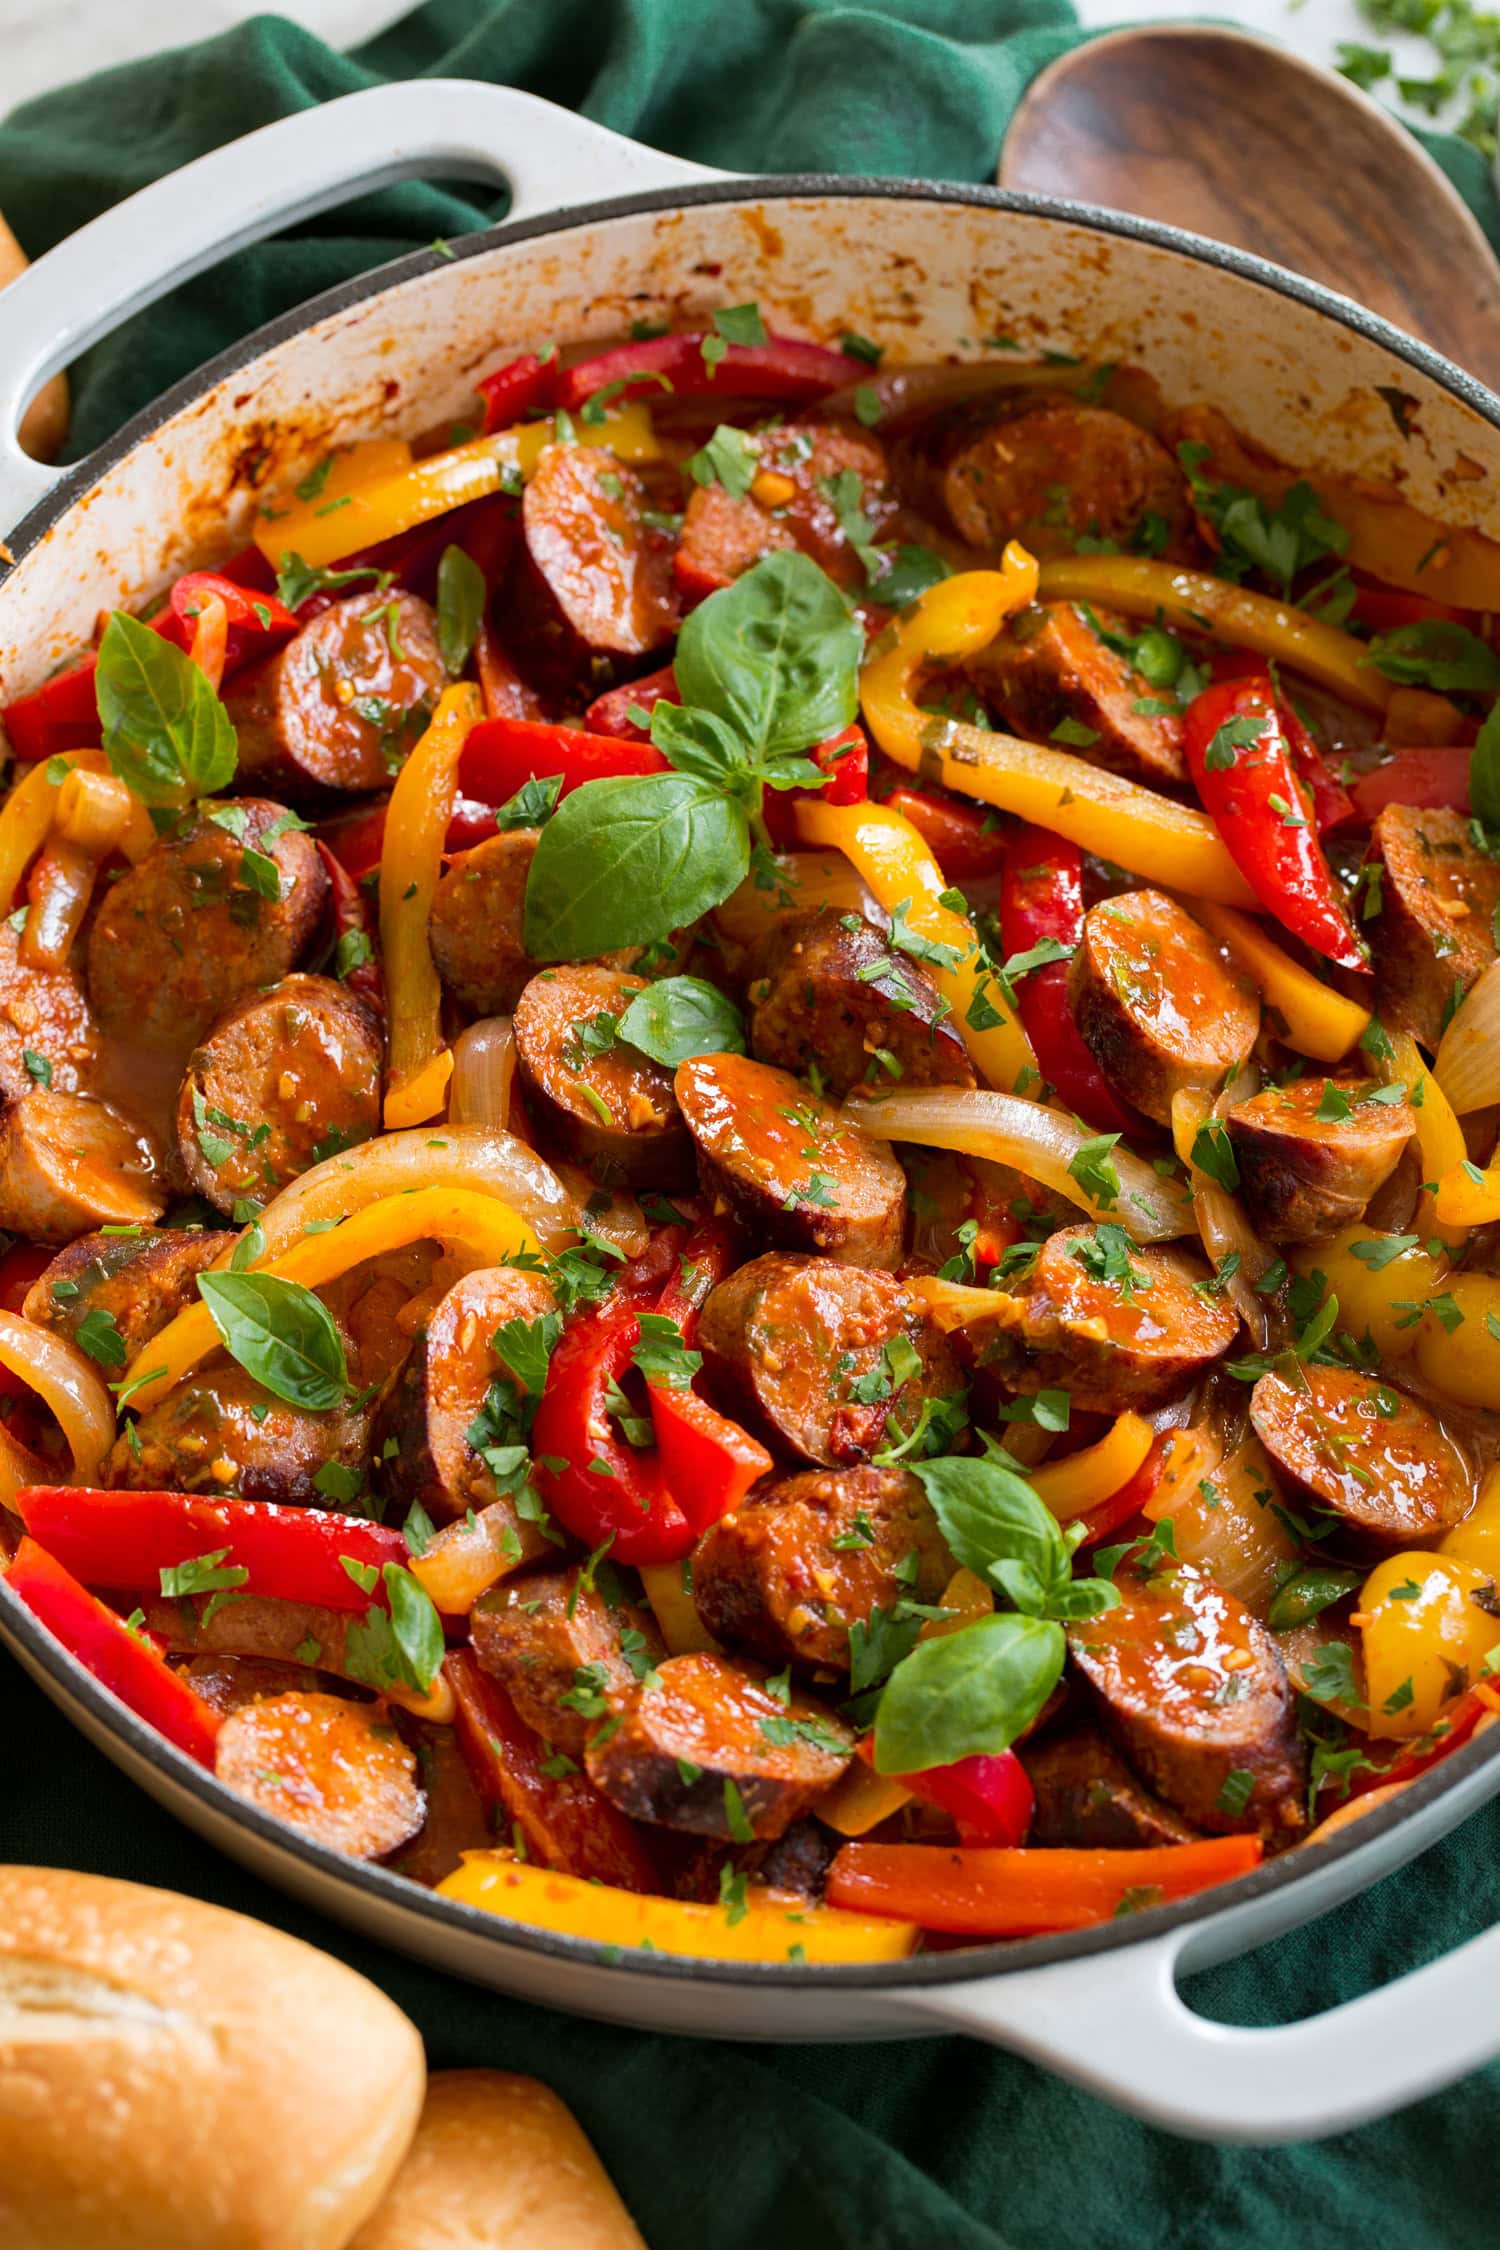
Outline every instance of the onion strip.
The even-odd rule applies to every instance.
[[[466,1028],[454,1045],[454,1069],[449,1091],[449,1118],[454,1125],[471,1125],[499,1132],[506,1130],[515,1065],[515,1048],[512,1019],[508,1014],[479,1019]]]
[[[74,1482],[95,1485],[115,1435],[117,1412],[97,1367],[70,1340],[8,1311],[0,1310],[0,1364],[32,1389],[54,1415],[70,1448]]]
[[[1218,1118],[1255,1091],[1256,1080],[1243,1071],[1216,1101],[1200,1089],[1179,1089],[1172,1099],[1172,1130],[1175,1152],[1188,1170],[1195,1221],[1203,1248],[1216,1273],[1226,1271],[1226,1260],[1234,1259],[1223,1286],[1259,1350],[1270,1342],[1270,1307],[1254,1286],[1270,1272],[1276,1257],[1261,1241],[1237,1198],[1194,1163],[1192,1154],[1199,1128],[1210,1115]]]
[[[1100,1199],[1069,1170],[1083,1148],[1101,1139],[1068,1114],[1027,1099],[990,1090],[938,1087],[893,1093],[876,1101],[850,1099],[841,1112],[842,1121],[873,1137],[953,1150],[1010,1165],[1028,1178],[1066,1197],[1094,1218],[1117,1222],[1140,1245],[1173,1239],[1196,1232],[1191,1200],[1181,1183],[1161,1177],[1149,1164],[1119,1144],[1108,1151],[1119,1181],[1119,1196]]]
[[[1437,1080],[1452,1109],[1460,1115],[1500,1102],[1500,960],[1488,967],[1464,997],[1440,1039],[1433,1068]]]

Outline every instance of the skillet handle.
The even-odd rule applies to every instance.
[[[210,152],[107,211],[50,251],[0,295],[0,536],[43,499],[63,472],[24,455],[16,439],[22,412],[46,378],[165,292],[260,238],[367,191],[409,178],[462,178],[510,186],[512,220],[530,219],[561,206],[629,192],[721,178],[723,174],[643,147],[578,115],[514,88],[456,79],[411,81],[358,92],[312,110],[296,113]]]
[[[1176,1985],[1180,1957],[1191,1939],[1181,1932],[1083,1960],[913,1993],[901,2013],[918,2013],[933,2028],[964,2031],[1044,2064],[1064,2077],[1156,2126],[1191,2138],[1256,2145],[1318,2138],[1372,2120],[1442,2088],[1500,2052],[1500,1930],[1498,1925],[1404,1977],[1302,2022],[1269,2028],[1241,2028],[1204,2019],[1185,2003]]]

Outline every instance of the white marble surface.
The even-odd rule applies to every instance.
[[[265,0],[0,0],[0,116],[20,101],[93,70],[212,34],[261,9]],[[1315,61],[1330,63],[1339,40],[1363,37],[1354,0],[1210,0],[1077,0],[1082,21],[1091,26],[1158,18],[1216,15],[1274,35]],[[340,46],[354,44],[398,18],[412,0],[294,0],[279,11]],[[1413,41],[1407,59],[1416,60],[1422,50]]]

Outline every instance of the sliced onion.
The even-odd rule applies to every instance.
[[[1120,1144],[1110,1152],[1119,1181],[1119,1197],[1106,1204],[1095,1199],[1068,1170],[1081,1148],[1098,1137],[1065,1113],[1020,1097],[989,1090],[937,1087],[893,1094],[876,1101],[849,1100],[841,1113],[843,1121],[872,1136],[941,1147],[1007,1164],[1032,1180],[1067,1198],[1094,1217],[1119,1223],[1136,1242],[1144,1244],[1174,1239],[1196,1231],[1191,1201],[1181,1182],[1162,1178],[1151,1166]]]
[[[516,1136],[477,1125],[433,1125],[380,1136],[324,1161],[303,1174],[269,1204],[258,1222],[264,1240],[257,1264],[279,1256],[313,1224],[342,1219],[382,1199],[411,1189],[435,1187],[470,1188],[497,1196],[523,1216],[547,1248],[561,1248],[579,1220],[575,1201],[550,1167]],[[215,1263],[228,1265],[229,1252]]]
[[[1183,1434],[1196,1450],[1191,1457],[1184,1446],[1181,1474],[1173,1476],[1165,1493],[1160,1486],[1143,1511],[1152,1521],[1171,1516],[1176,1555],[1198,1568],[1263,1619],[1285,1565],[1300,1553],[1298,1544],[1273,1511],[1274,1484],[1267,1458],[1258,1440],[1250,1436],[1216,1468],[1211,1465],[1211,1438],[1195,1429]]]
[[[96,861],[79,848],[55,837],[46,845],[33,867],[27,885],[29,908],[19,946],[21,964],[30,968],[56,968],[65,964],[90,906],[98,870]]]
[[[1193,1163],[1191,1154],[1199,1127],[1209,1115],[1219,1118],[1258,1090],[1258,1073],[1242,1069],[1215,1102],[1202,1090],[1178,1090],[1172,1101],[1172,1133],[1178,1157],[1188,1167],[1197,1230],[1210,1263],[1220,1272],[1231,1257],[1235,1262],[1223,1287],[1258,1349],[1265,1349],[1271,1337],[1271,1307],[1254,1286],[1272,1269],[1276,1255],[1261,1242],[1238,1199]]]
[[[0,1310],[0,1364],[27,1384],[53,1413],[70,1448],[75,1482],[95,1484],[116,1432],[115,1407],[97,1367],[70,1341],[13,1313]]]
[[[473,1125],[504,1132],[507,1126],[515,1059],[512,1018],[506,1014],[481,1019],[469,1026],[455,1043],[453,1076],[449,1096],[449,1122],[455,1125]]]
[[[1487,968],[1461,1002],[1439,1043],[1434,1066],[1435,1077],[1453,1110],[1460,1115],[1500,1102],[1500,961]]]

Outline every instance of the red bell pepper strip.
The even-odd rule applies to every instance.
[[[685,1341],[691,1346],[702,1306],[714,1287],[728,1275],[741,1255],[740,1239],[730,1223],[720,1217],[695,1224],[676,1252],[676,1266],[667,1279],[654,1309],[660,1315],[673,1319],[683,1331]]]
[[[366,943],[355,950],[362,955],[349,969],[339,969],[336,950],[333,969],[345,986],[383,1013],[385,1003],[384,980],[375,950],[376,938],[374,920],[366,895],[327,843],[315,838],[315,847],[328,875],[336,949],[346,935],[362,938]]]
[[[481,622],[475,645],[475,668],[488,720],[514,719],[532,721],[541,719],[545,713],[543,700],[522,677],[505,649],[488,613]]]
[[[618,1294],[575,1315],[553,1351],[531,1434],[536,1481],[549,1508],[566,1529],[592,1550],[610,1538],[612,1559],[630,1565],[678,1560],[689,1551],[697,1535],[669,1489],[658,1450],[629,1446],[609,1417],[607,1398],[628,1372],[641,1333],[637,1305]]]
[[[212,1770],[221,1715],[168,1666],[154,1640],[131,1628],[30,1537],[21,1540],[3,1581],[95,1678],[178,1748]]]
[[[560,1763],[548,1745],[523,1721],[500,1683],[482,1671],[470,1649],[452,1650],[445,1660],[445,1674],[455,1697],[455,1731],[476,1788],[498,1833],[507,1841],[516,1838],[528,1858],[556,1871],[638,1892],[658,1892],[663,1880],[643,1832],[595,1789],[584,1773],[567,1761],[570,1770],[548,1772]]]
[[[951,1815],[964,1845],[1013,1848],[1023,1844],[1033,1815],[1036,1796],[1023,1765],[1012,1749],[998,1754],[973,1754],[945,1766],[887,1777],[914,1797]],[[859,1756],[874,1769],[873,1736],[865,1736],[858,1745]]]
[[[228,635],[224,672],[225,678],[299,631],[300,619],[274,595],[247,588],[224,574],[206,571],[184,574],[172,586],[167,606],[152,622],[155,629],[184,649],[191,647],[197,613],[207,599],[217,597],[225,606]]]
[[[223,1567],[247,1569],[244,1589],[250,1594],[364,1613],[372,1597],[344,1567],[344,1559],[378,1573],[386,1562],[404,1564],[408,1558],[403,1535],[363,1519],[280,1505],[149,1490],[104,1490],[82,1487],[37,1485],[21,1487],[13,1504],[32,1537],[84,1584],[159,1595],[161,1571],[224,1549]]]
[[[1336,777],[1323,754],[1286,695],[1277,695],[1276,709],[1297,774],[1311,792],[1315,821],[1320,835],[1349,824],[1356,814],[1352,795]],[[1210,662],[1211,677],[1216,681],[1253,678],[1267,681],[1274,693],[1275,681],[1267,660],[1250,651],[1225,650],[1217,652]]]
[[[326,845],[349,877],[358,882],[380,866],[389,798],[383,797],[356,811],[332,817],[318,824],[315,838]]]
[[[728,344],[717,354],[721,339],[695,330],[628,344],[581,362],[561,374],[555,404],[572,412],[606,389],[614,400],[662,389],[661,377],[672,394],[684,398],[711,393],[800,401],[815,399],[860,378],[861,363],[840,352],[794,339],[773,336],[761,345]]]
[[[1179,1899],[1247,1873],[1259,1864],[1264,1849],[1258,1836],[1238,1835],[1139,1850],[957,1849],[920,1845],[849,1843],[840,1848],[828,1876],[827,1903],[860,1913],[889,1915],[930,1929],[977,1937],[1018,1936],[1077,1928],[1112,1919],[1124,1906]]]
[[[754,1484],[773,1470],[773,1456],[738,1424],[722,1414],[691,1388],[672,1388],[654,1382],[647,1387],[663,1482],[689,1525],[693,1538],[736,1509]]]
[[[17,1242],[0,1257],[0,1308],[18,1314],[32,1285],[52,1261],[56,1252],[47,1247]]]
[[[101,735],[95,680],[98,659],[92,650],[56,673],[29,694],[15,699],[0,712],[15,759],[32,764],[67,750],[98,745]]]
[[[667,761],[648,743],[634,743],[591,734],[581,729],[517,718],[484,719],[470,731],[459,766],[459,787],[466,797],[501,806],[530,779],[562,776],[562,796],[594,779],[667,771]]]
[[[503,365],[476,384],[485,402],[484,434],[490,434],[509,427],[533,411],[552,407],[555,403],[560,376],[555,354],[545,362],[536,354],[525,354]]]
[[[955,885],[996,876],[1002,869],[1008,848],[1009,824],[986,825],[992,817],[986,807],[964,804],[938,791],[916,790],[899,781],[887,788],[874,781],[870,792],[911,822],[931,850],[946,881]]]
[[[1311,800],[1299,781],[1268,677],[1224,680],[1205,689],[1190,704],[1184,721],[1184,745],[1194,785],[1233,859],[1263,907],[1313,950],[1341,967],[1368,969],[1368,956],[1319,843],[1311,814]]]
[[[648,730],[641,727],[629,715],[632,708],[639,708],[649,715],[658,701],[681,702],[673,665],[669,666],[604,692],[591,703],[584,714],[584,724],[591,733],[626,740],[649,740]]]
[[[1007,958],[1026,953],[1046,939],[1075,950],[1081,939],[1084,913],[1080,847],[1041,828],[1027,826],[1011,839],[1005,858],[999,904],[1001,935]],[[1068,962],[1057,959],[1029,972],[1016,983],[1017,1009],[1044,1076],[1063,1104],[1100,1130],[1132,1132],[1139,1122],[1115,1097],[1078,1030],[1068,999]]]
[[[1376,634],[1394,630],[1406,625],[1436,620],[1461,623],[1469,622],[1474,613],[1426,596],[1376,583],[1359,582],[1357,586],[1351,616]]]
[[[768,833],[776,848],[792,848],[795,843],[795,806],[798,799],[815,795],[820,802],[839,807],[863,802],[868,796],[869,764],[869,742],[857,721],[813,746],[807,754],[818,770],[832,776],[826,784],[788,790],[765,790],[762,808]]]
[[[1470,787],[1472,748],[1468,743],[1398,749],[1385,762],[1360,775],[1351,785],[1350,795],[1360,819],[1372,823],[1385,804],[1396,803],[1419,809],[1447,808],[1467,815],[1471,808]]]

